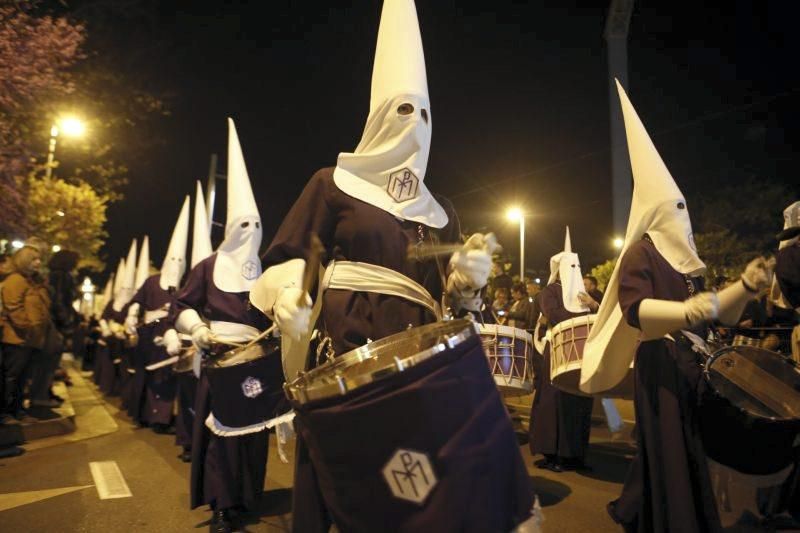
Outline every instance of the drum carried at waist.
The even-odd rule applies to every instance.
[[[284,398],[282,387],[283,379],[279,343],[275,338],[248,346],[227,351],[219,355],[209,357],[204,363],[204,371],[207,376],[211,392],[211,407],[213,416],[223,427],[231,429],[242,428],[260,424],[277,416],[276,409]]]
[[[572,394],[586,396],[579,388],[580,375],[583,362],[583,354],[585,345],[596,318],[595,313],[571,318],[561,322],[550,329],[550,376],[552,384],[559,389]],[[622,382],[613,388],[602,393],[602,397],[632,399],[634,378],[633,369],[633,363],[631,363],[629,370]]]
[[[524,330],[508,326],[495,324],[478,324],[478,330],[489,362],[489,366],[496,384],[502,393],[509,396],[530,394],[533,389],[533,339],[530,333]]]
[[[780,355],[758,347],[739,345],[724,348],[716,352],[704,363],[705,389],[701,399],[700,414],[701,433],[707,454],[716,461],[746,474],[763,475],[776,473],[793,461],[793,446],[800,432],[800,369],[794,361]]]
[[[308,448],[324,501],[340,531],[381,531],[390,523],[393,530],[418,529],[426,531],[466,530],[468,526],[485,531],[510,531],[530,516],[533,495],[510,420],[503,405],[473,322],[461,319],[420,326],[362,346],[299,376],[285,387],[296,414],[295,426]]]

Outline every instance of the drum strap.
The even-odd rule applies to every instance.
[[[423,286],[404,275],[394,270],[369,263],[348,261],[331,261],[325,271],[325,275],[323,279],[322,290],[331,289],[341,289],[360,292],[370,292],[400,297],[420,305],[428,309],[436,316],[437,320],[441,320],[442,315],[440,306]]]
[[[144,323],[147,324],[160,320],[168,316],[168,311],[164,309],[157,309],[152,311],[145,311],[144,316]]]

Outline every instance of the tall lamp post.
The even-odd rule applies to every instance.
[[[524,282],[525,274],[525,213],[518,207],[512,207],[507,211],[506,216],[510,221],[519,223],[520,247],[520,282]]]
[[[71,137],[81,137],[85,132],[85,126],[84,122],[77,118],[73,117],[70,117],[61,119],[51,126],[46,169],[46,176],[49,180],[53,175],[55,159],[55,153],[57,141],[57,137],[61,134]]]

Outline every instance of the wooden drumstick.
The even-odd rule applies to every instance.
[[[407,251],[407,258],[410,260],[414,260],[419,261],[434,257],[445,255],[449,255],[454,253],[462,248],[464,244],[421,244],[417,245],[413,244],[409,244]]]
[[[300,306],[306,305],[305,295],[310,293],[318,275],[321,256],[325,250],[316,232],[310,233],[310,250],[303,277],[302,292],[298,299],[297,305]]]

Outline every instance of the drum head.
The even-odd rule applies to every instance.
[[[753,416],[777,421],[782,420],[788,421],[800,419],[800,370],[794,362],[780,355],[761,348],[750,346],[733,346],[717,351],[706,364],[705,374],[709,383],[716,393],[726,399],[735,406]]]
[[[224,368],[246,363],[262,358],[274,352],[280,348],[276,341],[262,341],[244,348],[238,348],[225,352],[221,356],[213,358],[207,363],[207,367],[216,368]]]
[[[302,375],[286,386],[287,395],[302,403],[313,400],[343,394],[381,378],[401,371],[455,346],[477,335],[475,323],[466,319],[438,322],[410,329],[367,344],[344,354]]]

